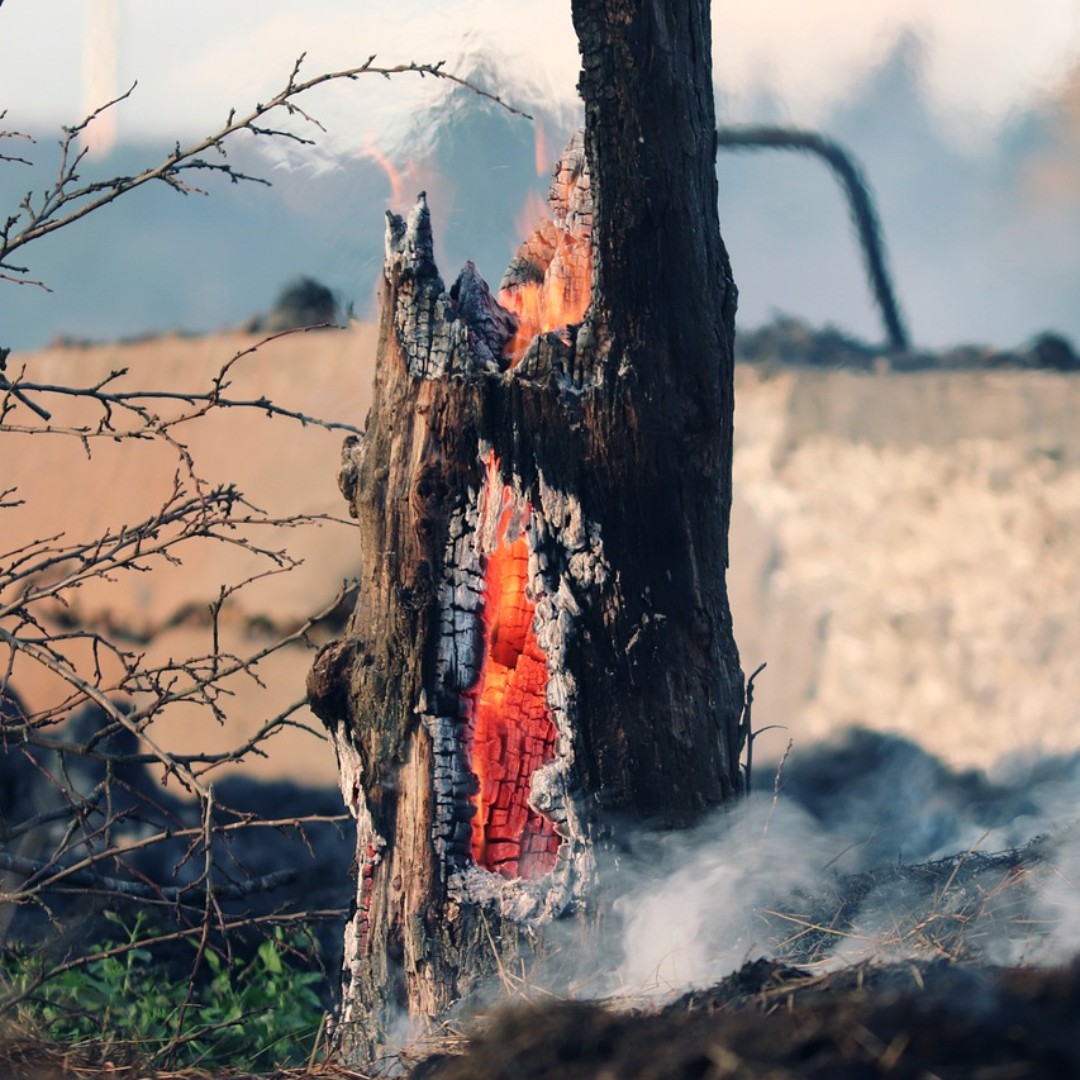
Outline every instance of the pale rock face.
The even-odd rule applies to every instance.
[[[769,662],[756,687],[755,724],[786,724],[789,730],[762,737],[776,757],[789,736],[804,745],[852,721],[905,735],[954,766],[988,766],[1019,749],[1070,750],[1080,745],[1080,666],[1071,661],[1080,645],[1080,565],[1074,544],[1080,525],[1080,380],[1051,372],[924,372],[901,375],[790,371],[771,379],[745,367],[738,371],[731,582],[735,627],[745,669]]]
[[[1046,372],[868,374],[788,370],[772,377],[744,366],[737,369],[735,485],[729,587],[743,666],[770,665],[757,681],[753,722],[787,727],[761,736],[756,760],[779,756],[789,736],[801,746],[851,721],[904,734],[953,765],[988,765],[1020,749],[1069,750],[1080,746],[1080,560],[1076,556],[1080,517],[1080,379]],[[319,431],[252,412],[231,411],[191,426],[191,446],[209,480],[235,480],[255,504],[272,513],[317,512],[347,520],[274,536],[305,564],[241,592],[225,626],[236,649],[257,647],[267,622],[282,626],[326,604],[358,564],[356,535],[335,482],[343,433]],[[2,488],[17,484],[27,505],[3,512],[3,551],[55,531],[84,537],[151,511],[171,482],[175,461],[161,448],[100,443],[89,460],[75,439],[5,435]],[[362,427],[371,398],[375,328],[362,326],[345,331],[287,336],[239,363],[234,373],[235,397],[266,396],[289,408]],[[157,657],[188,655],[206,647],[207,630],[185,614],[203,612],[221,586],[255,569],[243,552],[208,547],[191,549],[183,564],[80,591],[79,612],[143,634],[160,628],[147,647]],[[135,344],[49,350],[10,358],[9,372],[28,364],[28,379],[92,383],[118,367],[132,368],[129,387],[205,388],[222,363],[257,339],[224,335],[201,339],[164,338]],[[302,694],[312,652],[296,646],[259,670],[268,688],[243,679],[228,706],[232,732],[192,713],[170,733],[169,745],[182,752],[233,745]],[[335,757],[325,742],[298,731],[275,739],[268,759],[251,765],[260,773],[336,783]],[[58,693],[54,682],[20,660],[12,681],[32,708],[45,707]]]

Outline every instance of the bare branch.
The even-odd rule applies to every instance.
[[[93,684],[79,674],[71,664],[63,660],[52,650],[33,642],[19,639],[0,626],[0,639],[14,651],[20,651],[25,653],[81,692],[87,700],[97,705],[114,721],[145,741],[168,772],[176,774],[182,783],[202,795],[209,797],[209,791],[186,766],[179,762],[133,721]]]
[[[102,416],[95,427],[41,429],[15,426],[5,420],[11,409],[0,398],[0,429],[24,433],[73,434],[89,437],[145,437],[166,432],[171,428],[204,416],[212,408],[238,408],[259,410],[269,417],[281,417],[294,420],[305,426],[362,435],[362,430],[348,423],[330,421],[279,405],[268,398],[231,398],[225,393],[230,384],[227,376],[235,364],[276,340],[290,335],[329,328],[326,323],[313,326],[296,327],[274,333],[239,351],[223,366],[213,380],[210,389],[190,392],[140,389],[131,391],[105,389],[127,374],[125,369],[116,370],[104,379],[90,386],[74,386],[27,381],[24,368],[11,381],[0,371],[0,392],[12,395],[46,421],[52,420],[51,412],[27,397],[28,393],[91,401],[101,406]],[[192,408],[164,421],[146,407],[166,402],[177,402]],[[139,426],[133,431],[117,430],[113,409],[123,410],[138,421]]]
[[[134,91],[135,86],[91,114],[79,124],[64,129],[57,179],[36,208],[29,193],[21,205],[22,212],[0,228],[0,271],[21,272],[7,261],[13,253],[31,242],[66,227],[116,200],[127,192],[154,181],[162,181],[181,193],[200,192],[181,178],[184,173],[196,171],[222,174],[232,182],[269,182],[241,173],[224,160],[212,161],[202,156],[211,150],[223,157],[225,141],[243,130],[254,136],[286,138],[308,145],[311,141],[292,132],[262,124],[264,118],[279,109],[321,130],[323,126],[295,103],[294,99],[316,87],[332,81],[353,81],[365,75],[380,75],[386,78],[407,74],[447,80],[493,102],[513,114],[532,120],[529,115],[505,102],[501,97],[444,69],[444,62],[377,66],[373,55],[362,65],[299,80],[304,55],[299,56],[284,88],[264,103],[258,103],[250,112],[238,117],[234,108],[220,130],[182,149],[179,144],[163,161],[131,177],[116,177],[77,186],[85,150],[75,151],[74,142],[92,119],[126,99]],[[12,231],[25,217],[25,224],[17,231]]]
[[[35,141],[28,133],[12,130],[0,130],[0,140],[9,139],[15,139],[20,140],[33,145]],[[16,155],[9,155],[0,153],[0,161],[26,165],[33,165],[29,160]],[[0,121],[4,120],[7,114],[7,110],[0,110]],[[0,0],[0,6],[2,6],[2,0]]]
[[[354,425],[324,419],[232,388],[238,365],[283,334],[274,334],[235,353],[210,380],[192,392],[132,385],[128,371],[116,370],[86,386],[30,378],[27,363],[8,371],[8,351],[0,348],[0,432],[75,438],[89,457],[98,440],[157,440],[176,453],[157,509],[85,537],[59,532],[10,541],[0,559],[0,696],[0,937],[7,935],[13,917],[40,915],[59,931],[75,906],[139,902],[176,921],[176,931],[88,953],[89,942],[71,943],[82,955],[42,966],[41,980],[130,949],[191,940],[197,969],[209,951],[231,950],[227,935],[239,927],[295,925],[342,914],[325,910],[237,919],[227,904],[291,881],[296,871],[244,866],[246,830],[268,828],[288,833],[314,853],[314,843],[332,827],[340,832],[353,820],[343,812],[290,816],[292,805],[262,817],[245,807],[243,796],[221,802],[213,785],[214,770],[266,755],[268,740],[291,728],[314,734],[301,713],[305,699],[268,709],[255,732],[223,750],[184,754],[170,750],[169,725],[183,704],[225,724],[245,687],[263,682],[261,665],[281,649],[310,646],[356,584],[346,583],[330,603],[308,618],[284,618],[260,644],[237,646],[228,636],[243,588],[274,574],[290,572],[300,563],[287,544],[276,545],[277,531],[339,522],[329,514],[269,514],[250,503],[234,485],[211,483],[200,474],[182,426],[229,408],[253,409],[310,427],[363,435]],[[15,214],[0,222],[0,280],[41,286],[12,255],[33,241],[74,223],[155,178],[183,193],[200,191],[189,181],[195,171],[225,174],[233,183],[251,179],[224,161],[224,140],[240,132],[308,141],[275,121],[293,119],[320,131],[322,126],[294,100],[321,83],[373,74],[444,78],[510,109],[498,97],[442,70],[442,64],[375,67],[373,56],[362,66],[301,81],[299,59],[280,93],[239,118],[234,110],[223,129],[135,176],[85,181],[79,177],[87,156],[77,139],[94,119],[131,96],[135,86],[73,126],[64,127],[55,177],[46,192],[26,195]],[[209,540],[254,557],[257,565],[221,587],[196,624],[209,637],[205,649],[154,662],[140,650],[170,622],[134,630],[115,614],[92,614],[84,606],[85,587],[181,564],[189,544]],[[48,673],[52,699],[27,710],[10,685],[30,666]],[[0,485],[0,511],[12,510],[38,494]],[[0,1012],[34,991],[23,986],[16,996],[0,994]],[[0,147],[6,139],[33,140],[0,128]],[[184,790],[162,790],[173,776]],[[0,161],[30,163],[7,153]]]
[[[221,900],[244,897],[263,891],[269,891],[296,880],[296,871],[282,870],[235,885],[208,886],[205,881],[195,885],[170,886],[148,885],[95,874],[85,871],[75,871],[65,877],[68,888],[91,889],[95,892],[140,899],[171,903],[181,900],[192,900],[211,891]],[[49,863],[25,858],[5,852],[0,852],[0,870],[12,871],[30,878],[46,873],[52,869]],[[11,897],[0,894],[0,902],[10,901]]]

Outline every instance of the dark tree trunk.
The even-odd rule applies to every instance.
[[[312,703],[334,736],[346,802],[359,821],[357,908],[348,930],[341,1040],[353,1061],[373,1054],[402,1010],[421,1022],[438,1017],[501,966],[530,960],[545,921],[576,911],[586,924],[595,906],[595,850],[629,821],[679,827],[738,794],[743,687],[725,586],[732,455],[734,289],[718,224],[708,0],[645,4],[622,0],[574,0],[573,11],[584,63],[580,87],[586,106],[585,152],[569,150],[553,182],[552,221],[538,229],[511,266],[498,304],[470,266],[447,293],[432,260],[431,227],[423,198],[405,221],[390,214],[375,397],[365,436],[345,447],[341,482],[359,526],[361,594],[346,637],[321,651],[308,682]],[[591,306],[568,327],[529,338],[506,307],[526,317],[540,281],[569,305],[590,294]]]

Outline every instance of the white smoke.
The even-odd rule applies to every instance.
[[[729,816],[716,817],[697,829],[645,841],[637,857],[645,860],[641,878],[615,902],[614,909],[622,924],[622,955],[609,991],[626,996],[661,996],[713,983],[749,960],[774,954],[776,947],[758,916],[763,905],[817,883],[830,854],[828,838],[820,834],[807,814],[789,802],[773,806],[770,799],[757,795]]]
[[[301,77],[356,67],[374,53],[376,66],[445,63],[446,70],[502,95],[525,112],[543,105],[548,112],[577,106],[578,51],[568,4],[538,4],[520,1],[479,0],[470,4],[423,5],[412,3],[378,4],[352,5],[323,15],[295,6],[222,33],[186,61],[178,75],[181,85],[192,88],[195,101],[219,108],[222,101],[245,103],[263,99],[280,89],[300,52],[306,54]],[[388,82],[378,76],[337,83],[312,91],[303,105],[328,128],[315,152],[323,162],[364,155],[376,137],[379,150],[399,160],[418,155],[416,121],[445,123],[456,99],[453,82],[401,73]],[[405,32],[387,33],[389,23]]]
[[[955,773],[904,739],[856,730],[809,750],[802,765],[795,753],[778,797],[762,793],[686,832],[640,836],[620,862],[621,893],[613,904],[616,930],[603,955],[590,959],[605,975],[581,982],[585,996],[668,999],[688,990],[714,985],[749,961],[761,958],[827,971],[853,963],[948,957],[991,964],[1058,964],[1080,953],[1080,829],[1080,756],[1009,762],[993,773]]]
[[[240,107],[277,90],[300,51],[307,52],[311,72],[355,65],[374,52],[382,63],[445,60],[452,70],[468,71],[477,56],[500,56],[500,78],[523,106],[574,104],[579,59],[569,3],[538,3],[534,0],[448,0],[436,5],[410,0],[319,0],[301,5],[240,0],[224,5],[207,0],[189,0],[185,5],[130,5],[130,35],[142,85],[129,113],[140,129],[200,134],[208,119],[218,119],[223,102]],[[970,6],[912,0],[872,6],[853,0],[765,0],[753,5],[713,5],[713,52],[718,87],[728,100],[749,101],[766,94],[781,102],[790,122],[817,124],[887,53],[898,36],[912,30],[927,41],[929,82],[935,105],[957,120],[957,130],[994,129],[1007,114],[1021,109],[1063,75],[1080,45],[1080,30],[1069,0],[1044,0],[1035,7],[1006,0],[983,0],[976,15]],[[366,130],[402,130],[416,109],[428,106],[440,90],[430,81],[389,89],[375,81],[358,85],[323,117],[330,128],[353,128],[358,143]],[[34,0],[44,11],[69,0]]]

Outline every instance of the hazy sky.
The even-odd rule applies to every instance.
[[[121,89],[137,79],[140,87],[117,118],[121,135],[204,133],[219,122],[228,105],[244,105],[279,88],[298,53],[308,51],[310,71],[354,65],[374,51],[384,63],[445,59],[460,70],[479,51],[496,51],[515,80],[517,100],[573,103],[578,60],[567,0],[350,0],[186,0],[181,4],[127,0],[7,0],[0,12],[0,108],[25,126],[71,121],[113,84]],[[882,57],[904,27],[915,28],[928,44],[927,77],[932,97],[954,129],[976,138],[992,133],[994,123],[1053,85],[1080,53],[1080,0],[756,0],[752,3],[718,2],[714,4],[716,71],[730,111],[767,90],[788,120],[810,124]],[[392,141],[400,117],[437,89],[428,83],[388,88],[375,80],[358,86],[336,87],[319,102],[320,114],[344,142],[361,144],[371,133]],[[117,48],[107,44],[114,21],[119,30]]]
[[[716,0],[714,54],[720,122],[755,120],[821,126],[854,146],[874,187],[912,330],[926,344],[985,339],[1012,345],[1049,326],[1080,338],[1076,306],[1078,193],[1074,122],[1046,101],[1080,65],[1080,0]],[[127,202],[131,235],[89,222],[52,255],[46,242],[34,249],[34,268],[58,291],[39,296],[0,290],[3,323],[23,348],[61,332],[102,338],[167,326],[237,325],[301,269],[364,306],[381,256],[381,210],[394,196],[386,178],[370,164],[355,169],[355,156],[384,154],[406,175],[405,202],[427,187],[449,264],[473,257],[496,279],[523,228],[519,208],[536,185],[527,123],[482,125],[486,111],[457,95],[467,117],[429,108],[446,83],[401,77],[330,83],[302,103],[327,126],[316,151],[303,151],[304,172],[284,175],[266,165],[275,192],[214,190],[213,206],[154,202],[172,193],[155,191]],[[3,0],[0,23],[0,128],[45,131],[72,122],[138,79],[137,91],[111,114],[117,131],[96,120],[98,141],[155,139],[158,147],[131,149],[122,169],[138,167],[173,143],[217,131],[231,106],[245,109],[281,89],[298,54],[308,52],[305,74],[356,66],[374,52],[382,64],[439,61],[550,117],[549,135],[560,140],[575,118],[578,57],[567,0],[108,0]],[[744,325],[758,325],[777,310],[837,323],[871,339],[878,330],[838,192],[817,163],[734,155],[723,159],[722,219],[740,283]],[[912,65],[908,81],[875,91],[874,72],[887,58]],[[175,258],[155,254],[169,244],[202,260],[177,289]],[[32,150],[41,186],[53,175],[51,138]],[[90,251],[102,272],[89,281],[78,268]],[[896,50],[898,39],[913,32],[920,47]],[[265,140],[261,152],[280,154],[289,143]],[[25,174],[12,164],[0,176],[21,183]],[[441,146],[423,144],[434,133],[452,133]],[[869,116],[855,106],[873,97]]]

